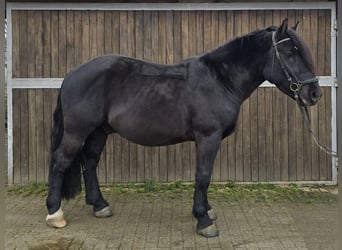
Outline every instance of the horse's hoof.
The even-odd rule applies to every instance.
[[[211,209],[207,211],[209,218],[213,221],[217,220],[217,216],[214,211],[215,210]]]
[[[102,218],[104,218],[109,217],[113,215],[108,205],[107,207],[105,207],[102,209],[98,211],[94,212],[95,217]]]
[[[64,218],[64,214],[61,208],[53,214],[48,214],[46,218],[46,222],[48,226],[56,228],[62,228],[66,226],[67,224],[66,220]]]
[[[197,229],[197,234],[198,234],[207,238],[216,237],[220,234],[219,233],[218,229],[217,229],[215,224],[213,224],[205,228],[201,229]]]

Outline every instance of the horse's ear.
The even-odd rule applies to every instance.
[[[282,22],[282,23],[278,28],[276,32],[276,39],[278,40],[284,38],[288,28],[288,20],[286,17]]]
[[[295,26],[292,27],[292,29],[296,31],[298,26],[300,22],[298,20],[295,25]]]

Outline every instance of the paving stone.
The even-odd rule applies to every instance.
[[[45,222],[46,210],[44,197],[32,195],[25,197],[18,195],[7,195],[6,200],[7,205],[6,218],[7,225],[6,236],[6,250],[24,250],[65,249],[71,250],[112,249],[155,250],[170,249],[181,250],[202,249],[223,249],[227,250],[234,249],[311,249],[334,249],[334,241],[336,237],[336,230],[337,202],[313,203],[315,204],[275,202],[269,204],[246,201],[233,202],[211,199],[211,203],[219,217],[216,223],[221,235],[217,238],[207,239],[196,234],[196,221],[191,214],[192,206],[191,196],[177,195],[171,199],[155,196],[127,194],[116,196],[107,191],[104,195],[111,205],[114,214],[111,218],[100,219],[92,216],[92,207],[85,204],[83,195],[62,204],[69,225],[64,229],[53,229],[46,226]]]

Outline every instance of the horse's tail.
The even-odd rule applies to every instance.
[[[63,185],[62,183],[61,197],[66,199],[70,199],[74,197],[81,192],[81,171],[80,152],[72,162],[70,167],[64,172]],[[54,121],[51,139],[51,159],[49,173],[49,182],[52,183],[51,181],[53,169],[54,162],[56,162],[54,158],[54,154],[53,153],[57,150],[60,145],[64,132],[63,115],[61,103],[61,90],[58,95],[57,105],[53,117],[53,123]]]

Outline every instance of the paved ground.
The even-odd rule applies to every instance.
[[[211,199],[212,204],[218,216],[217,226],[220,231],[220,237],[208,239],[198,236],[195,232],[195,221],[191,215],[191,194],[176,194],[172,196],[161,196],[157,194],[128,194],[114,195],[110,191],[103,194],[113,208],[114,216],[106,219],[97,219],[92,216],[92,208],[84,204],[84,194],[75,199],[64,203],[63,208],[69,224],[66,228],[57,230],[49,228],[45,225],[45,198],[42,194],[25,196],[11,194],[6,197],[7,208],[6,221],[7,219],[6,249],[27,249],[32,250],[55,249],[189,249],[327,249],[334,249],[336,220],[337,216],[337,198],[330,202],[317,200],[311,204],[303,202],[255,202],[254,200],[230,201],[220,198]]]

